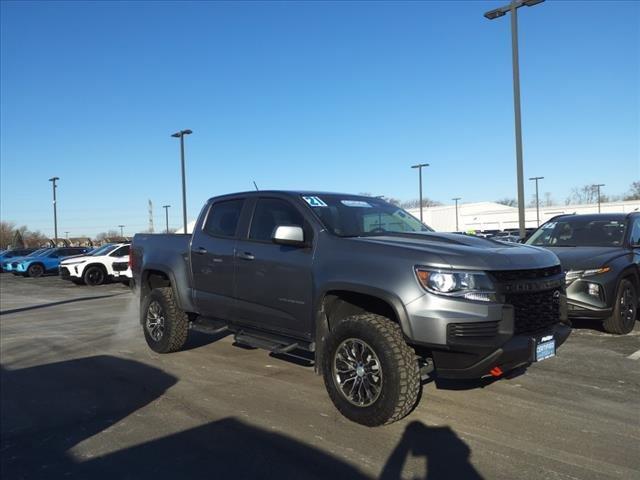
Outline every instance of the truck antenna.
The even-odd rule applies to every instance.
[[[253,181],[253,185],[254,185],[256,191],[259,191],[259,189],[255,181]]]

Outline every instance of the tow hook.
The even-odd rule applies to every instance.
[[[499,377],[503,375],[503,372],[501,368],[497,366],[492,369],[489,372],[492,377]]]

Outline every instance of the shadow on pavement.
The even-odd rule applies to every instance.
[[[577,319],[571,318],[571,324],[572,328],[577,330],[586,329],[592,330],[604,333],[606,333],[603,324],[603,320],[597,319]]]
[[[508,381],[518,377],[526,373],[527,367],[523,366],[512,370],[497,378],[492,377],[488,377],[473,379],[449,379],[433,377],[428,379],[427,381],[423,381],[423,385],[432,381],[435,383],[437,389],[458,391],[478,389],[484,388],[497,382]]]
[[[425,477],[412,477],[427,480],[457,479],[472,480],[478,480],[482,478],[469,461],[471,450],[449,427],[430,427],[415,421],[407,426],[401,439],[389,458],[380,476],[380,480],[394,480],[402,478],[403,468],[409,456],[418,457],[425,457],[427,462]]]
[[[0,315],[10,314],[51,307],[66,304],[79,302],[100,299],[123,295],[127,294],[129,292],[124,292],[120,293],[117,293],[105,295],[101,295],[85,297],[78,298],[65,300],[30,306],[0,311]]]
[[[357,480],[370,478],[352,465],[326,452],[279,433],[252,426],[233,418],[226,418],[160,438],[144,442],[155,431],[160,414],[156,411],[141,413],[116,432],[103,432],[159,398],[178,381],[175,377],[155,368],[136,361],[109,356],[95,356],[15,370],[0,369],[0,472],[3,479],[63,478],[82,479],[183,479],[196,478],[219,479],[342,479]],[[447,478],[464,479],[480,478],[469,462],[470,448],[448,427],[429,427],[417,422],[409,424],[383,469],[380,479],[401,479],[408,456],[427,457],[426,475],[411,478],[430,480]],[[102,436],[91,444],[112,452],[92,459],[86,444],[73,454],[71,448],[102,432]],[[123,448],[118,444],[124,434],[133,446]],[[167,416],[173,415],[168,401],[162,408]],[[77,458],[77,451],[82,451],[87,457]]]

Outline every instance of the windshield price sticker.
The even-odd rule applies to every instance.
[[[341,203],[346,206],[349,207],[372,208],[370,204],[365,201],[353,200],[341,200]]]
[[[328,205],[318,197],[316,196],[303,196],[302,198],[312,207],[327,207]]]

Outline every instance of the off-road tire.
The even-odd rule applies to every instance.
[[[83,279],[84,283],[88,286],[97,286],[101,285],[105,283],[107,278],[107,274],[105,270],[101,266],[93,265],[86,268],[83,273]]]
[[[633,282],[625,278],[620,281],[616,290],[615,302],[613,308],[612,315],[603,321],[603,327],[606,332],[616,334],[627,334],[633,330],[635,322],[638,317],[638,293]],[[624,294],[628,295],[625,300],[628,302],[630,301],[633,309],[631,317],[623,315],[623,305],[622,303]]]
[[[187,314],[178,308],[171,286],[162,288],[153,289],[144,300],[142,311],[142,325],[146,341],[150,348],[158,353],[168,353],[180,350],[186,342],[188,335],[189,320]],[[161,307],[164,320],[164,330],[162,336],[157,340],[152,337],[147,325],[147,317],[150,306],[156,301]]]
[[[325,343],[322,364],[322,371],[326,388],[331,399],[336,407],[344,416],[357,423],[371,427],[392,423],[401,419],[410,413],[416,405],[421,386],[418,363],[414,352],[405,342],[399,325],[387,318],[376,314],[365,313],[349,317],[342,321],[332,329]],[[341,391],[333,374],[333,364],[337,349],[345,339],[356,339],[364,341],[374,351],[380,362],[382,373],[382,388],[378,397],[371,405],[363,407],[355,405],[347,400]]]
[[[27,268],[26,276],[30,277],[35,278],[41,277],[44,273],[44,268],[42,264],[36,263],[31,265],[30,265],[28,269]]]

